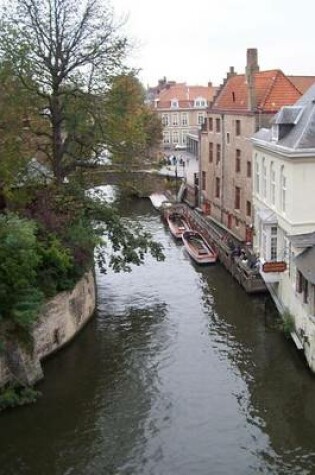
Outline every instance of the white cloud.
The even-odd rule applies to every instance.
[[[113,5],[116,12],[120,14],[130,12],[126,30],[130,36],[138,39],[140,46],[134,53],[132,59],[133,65],[143,68],[140,77],[145,84],[155,85],[158,79],[164,76],[168,78],[193,84],[206,84],[210,78],[217,86],[221,81],[232,64],[240,74],[244,71],[246,59],[246,49],[252,47],[258,48],[260,69],[271,69],[278,68],[289,74],[315,75],[313,46],[315,33],[313,26],[315,7],[313,0],[264,0],[196,0],[187,4],[181,0],[161,0],[157,3],[146,0],[114,0]]]

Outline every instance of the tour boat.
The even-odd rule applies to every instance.
[[[182,238],[185,248],[190,256],[196,263],[201,264],[212,264],[216,262],[217,258],[217,254],[215,251],[200,233],[194,230],[187,230],[182,233]]]
[[[185,218],[183,214],[175,212],[170,212],[166,214],[166,220],[171,233],[176,239],[181,239],[184,231],[189,229],[189,225]]]
[[[165,207],[169,204],[169,200],[168,199],[164,194],[158,193],[154,193],[149,196],[149,197],[152,204],[156,210],[160,210],[164,207]]]

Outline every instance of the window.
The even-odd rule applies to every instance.
[[[272,138],[271,136],[272,140],[273,141],[278,141],[279,139],[279,129],[277,124],[273,124],[275,125],[272,125],[271,130]]]
[[[215,182],[215,196],[216,198],[220,198],[220,178],[218,177],[216,177]]]
[[[236,120],[235,125],[235,130],[236,136],[240,136],[241,134],[241,122],[240,120]]]
[[[162,117],[162,125],[164,126],[168,126],[169,124],[169,115],[167,114],[163,114]]]
[[[271,162],[270,167],[270,196],[271,204],[274,205],[275,205],[276,187],[276,176],[275,171],[274,164],[275,163]]]
[[[163,144],[167,145],[170,144],[170,133],[168,132],[163,132]]]
[[[270,259],[276,261],[277,259],[277,226],[271,226],[270,245]]]
[[[297,293],[303,294],[303,301],[304,303],[308,303],[309,299],[309,287],[308,282],[303,275],[299,270],[297,270],[296,277],[296,289]]]
[[[278,244],[278,230],[277,225],[263,225],[262,229],[261,238],[261,254],[263,258],[267,261],[277,261],[278,255],[278,250],[277,252]]]
[[[251,203],[250,201],[246,201],[246,215],[249,217],[251,217],[252,212],[252,208]]]
[[[174,144],[178,144],[179,140],[179,136],[177,131],[173,131],[172,134],[172,143]]]
[[[260,176],[259,163],[258,158],[256,153],[255,156],[255,189],[257,194],[259,195],[260,191]]]
[[[182,113],[181,116],[181,125],[184,126],[188,126],[188,114],[186,113]]]
[[[216,121],[216,132],[219,133],[220,133],[221,129],[221,123],[220,118],[217,118]]]
[[[303,301],[304,303],[308,303],[309,297],[308,299],[309,295],[309,289],[308,282],[304,277],[303,288]]]
[[[264,199],[266,199],[267,193],[267,168],[266,166],[265,159],[263,156],[262,165],[262,194]]]
[[[235,209],[239,210],[240,208],[240,201],[241,189],[239,187],[235,187],[235,206],[234,204]]]
[[[197,117],[197,121],[198,125],[202,125],[204,121],[205,118],[204,113],[200,112],[199,112]]]
[[[216,164],[218,164],[220,162],[221,158],[221,146],[220,144],[216,144]]]
[[[202,190],[205,190],[206,188],[206,172],[204,171],[202,171]]]
[[[213,131],[213,119],[211,116],[209,119],[209,131]]]
[[[250,178],[252,177],[252,165],[251,161],[247,161],[247,177]]]
[[[172,114],[172,126],[178,126],[178,114]]]
[[[197,107],[205,107],[206,105],[206,100],[203,98],[199,97],[195,99],[195,101],[194,106]]]
[[[235,166],[235,172],[238,173],[241,171],[241,151],[240,149],[236,149]]]
[[[211,142],[209,142],[209,162],[212,163],[213,161],[213,143]]]
[[[285,213],[286,211],[286,202],[287,190],[287,186],[286,188],[287,182],[286,177],[284,173],[284,166],[281,167],[280,176],[280,204],[282,212]]]

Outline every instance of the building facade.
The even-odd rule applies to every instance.
[[[188,148],[193,148],[196,136],[198,141],[198,133],[206,117],[208,107],[213,98],[215,89],[210,82],[207,86],[189,86],[184,83],[166,83],[165,87],[161,88],[151,101],[152,106],[156,111],[162,122],[163,126],[163,146],[165,149]]]
[[[219,89],[207,113],[207,117],[200,134],[201,147],[200,174],[200,199],[204,212],[209,215],[239,239],[249,244],[252,242],[252,181],[254,173],[252,162],[252,145],[249,138],[260,128],[268,126],[272,118],[282,106],[292,104],[301,97],[301,90],[279,70],[259,71],[257,49],[248,49],[247,54],[247,61],[245,74],[237,75],[232,66],[223,84]],[[306,88],[307,78],[300,77],[300,85]]]
[[[261,273],[280,312],[291,325],[290,332],[298,348],[303,349],[310,368],[315,372],[315,220],[314,197],[315,169],[315,83],[294,106],[282,108],[274,118],[270,129],[262,129],[253,136],[253,169],[254,245],[254,250],[259,254],[261,263]]]

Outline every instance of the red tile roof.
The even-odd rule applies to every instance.
[[[296,86],[299,91],[303,94],[315,83],[315,76],[296,76],[288,75],[287,77],[289,78],[292,83]]]
[[[295,103],[301,95],[300,91],[294,85],[280,70],[273,70],[254,73],[254,82],[256,94],[257,106],[262,112],[276,112],[283,106]],[[248,87],[245,75],[236,75],[229,78],[216,99],[213,106],[215,109],[232,110],[244,112],[249,110],[248,99]]]
[[[198,97],[205,99],[209,104],[213,99],[216,88],[209,86],[190,86],[183,83],[175,83],[177,84],[161,91],[158,96],[158,100],[157,108],[170,108],[172,99],[177,99],[179,103],[179,108],[189,108],[194,106],[194,102]]]

